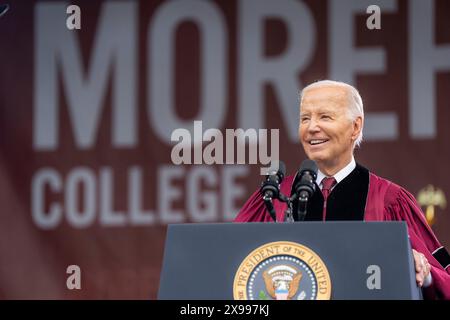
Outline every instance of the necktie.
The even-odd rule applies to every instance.
[[[322,193],[324,198],[323,215],[323,221],[325,221],[326,215],[327,199],[331,191],[331,189],[336,183],[336,181],[334,177],[330,177],[330,178],[327,177],[322,180]]]

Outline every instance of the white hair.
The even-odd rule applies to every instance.
[[[364,115],[363,104],[362,99],[357,89],[350,85],[346,83],[338,81],[326,80],[322,80],[313,83],[303,88],[300,94],[300,108],[305,91],[309,89],[316,88],[324,87],[335,86],[341,87],[349,91],[349,99],[348,112],[351,122],[355,121],[358,117],[362,117],[362,126],[364,122]],[[355,141],[354,146],[360,146],[363,138],[363,129],[361,126],[361,131],[356,140]]]

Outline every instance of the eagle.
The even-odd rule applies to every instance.
[[[280,281],[274,282],[271,277],[267,271],[263,271],[263,278],[265,283],[266,289],[270,296],[274,299],[276,299],[276,296],[275,291],[281,286],[286,287],[282,289],[288,289],[288,300],[292,299],[298,290],[299,284],[300,281],[302,277],[302,274],[299,270],[296,275],[294,275],[291,281]]]

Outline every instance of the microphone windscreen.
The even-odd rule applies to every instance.
[[[271,165],[269,169],[267,174],[270,175],[277,175],[281,178],[279,179],[283,179],[286,173],[286,166],[284,162],[280,160],[275,160],[271,162]]]
[[[307,159],[303,161],[299,170],[299,173],[301,176],[303,172],[308,171],[314,173],[317,177],[318,168],[316,162],[312,160],[308,159]]]

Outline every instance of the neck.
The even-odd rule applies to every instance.
[[[333,163],[317,162],[318,167],[322,173],[329,177],[333,176],[348,165],[352,160],[353,155],[351,155],[344,160],[346,161],[341,161],[338,163]]]

